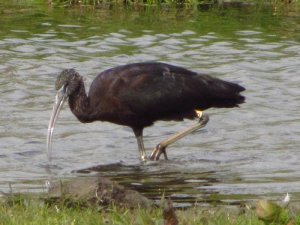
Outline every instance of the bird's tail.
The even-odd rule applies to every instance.
[[[213,94],[214,106],[212,107],[222,107],[226,108],[237,107],[241,104],[245,102],[245,97],[240,93],[245,90],[245,88],[237,84],[226,81],[220,80],[215,82],[215,91]]]
[[[241,93],[246,89],[238,84],[226,81],[216,78],[208,76],[207,75],[206,80],[207,84],[209,84],[208,87],[210,94],[209,93],[210,98],[209,100],[210,104],[209,107],[226,108],[238,107],[240,103],[241,104],[245,102],[245,98]]]

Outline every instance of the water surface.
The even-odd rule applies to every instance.
[[[191,10],[186,12],[151,9],[139,11],[122,12],[118,9],[111,10],[53,9],[42,6],[2,6],[0,38],[0,109],[0,192],[27,191],[41,192],[46,190],[45,181],[78,176],[90,176],[97,173],[111,177],[121,183],[138,190],[154,198],[159,198],[164,192],[183,204],[198,202],[236,203],[242,199],[253,199],[263,196],[277,198],[290,191],[293,200],[298,200],[300,185],[299,123],[300,95],[300,39],[299,35],[300,25],[299,17],[276,16],[269,10],[255,11],[240,9],[206,12]],[[46,134],[55,94],[54,83],[59,72],[66,68],[75,68],[84,77],[87,90],[95,75],[104,69],[123,64],[151,60],[166,62],[211,74],[223,79],[236,82],[246,87],[247,103],[236,109],[212,109],[207,111],[211,119],[206,127],[171,146],[168,150],[169,161],[139,163],[136,141],[131,129],[107,123],[80,124],[72,114],[66,104],[60,116],[54,132],[53,153],[53,165],[49,166],[46,155]],[[194,121],[178,122],[160,122],[145,130],[145,144],[149,153],[158,142],[173,133],[191,125]]]

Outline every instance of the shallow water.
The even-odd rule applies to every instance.
[[[46,190],[45,182],[50,179],[57,179],[78,176],[90,176],[97,173],[111,177],[121,183],[136,189],[154,198],[159,198],[165,192],[182,205],[194,203],[233,203],[262,196],[277,198],[290,191],[293,200],[299,200],[300,180],[299,127],[300,91],[300,22],[299,17],[274,16],[269,10],[251,12],[245,9],[205,12],[190,10],[186,13],[153,9],[141,11],[122,12],[118,10],[67,10],[25,5],[19,6],[4,6],[0,15],[1,24],[0,37],[0,108],[0,192],[19,191],[41,192]],[[76,68],[84,76],[87,89],[97,73],[105,69],[122,64],[151,60],[163,61],[214,75],[223,79],[237,82],[246,87],[247,103],[236,109],[212,109],[207,111],[211,118],[206,127],[171,146],[168,150],[169,161],[139,163],[137,145],[132,131],[128,128],[106,123],[80,124],[72,114],[66,104],[56,124],[53,141],[52,164],[47,161],[46,150],[46,134],[55,94],[54,86],[55,78],[63,68]],[[158,142],[173,133],[191,125],[193,121],[178,122],[160,122],[145,130],[145,143],[149,153]]]

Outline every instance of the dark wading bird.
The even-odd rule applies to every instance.
[[[147,158],[143,142],[143,129],[158,120],[169,120],[181,121],[184,119],[198,119],[197,123],[193,126],[159,143],[154,149],[150,157],[151,160],[158,160],[162,153],[167,160],[167,155],[165,150],[167,146],[181,138],[198,129],[205,126],[208,121],[208,115],[202,115],[202,111],[212,107],[221,108],[230,108],[235,107],[244,102],[245,97],[239,94],[245,90],[242,86],[203,74],[198,73],[179,67],[163,63],[153,62],[137,63],[120,66],[106,70],[98,75],[92,83],[87,97],[82,77],[73,69],[67,69],[62,71],[56,81],[55,87],[58,92],[49,124],[47,141],[48,147],[48,156],[51,149],[51,142],[54,126],[64,102],[68,99],[70,109],[80,122],[87,123],[98,121],[108,121],[117,124],[131,127],[136,137],[141,160],[146,160]]]

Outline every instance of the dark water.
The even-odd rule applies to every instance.
[[[300,16],[278,16],[270,9],[251,10],[247,8],[205,12],[190,9],[185,12],[165,9],[160,11],[155,8],[125,12],[117,8],[112,10],[70,9],[54,9],[46,6],[16,5],[2,5],[0,16],[0,94],[0,192],[19,191],[41,192],[46,190],[45,182],[50,178],[64,178],[78,176],[89,176],[100,173],[157,199],[164,193],[172,196],[184,205],[193,202],[224,203],[256,198],[260,196],[278,198],[290,191],[293,200],[298,200],[300,191],[300,156],[299,152],[300,118]],[[57,74],[64,68],[75,68],[84,76],[87,89],[96,74],[105,69],[122,64],[150,60],[162,61],[208,73],[224,79],[237,82],[246,87],[247,103],[236,109],[214,109],[206,111],[210,116],[210,122],[205,128],[171,146],[168,150],[169,161],[140,163],[135,139],[130,129],[107,123],[80,124],[66,106],[60,116],[54,134],[53,153],[53,165],[49,166],[46,155],[46,134],[55,94],[54,84]],[[193,121],[179,122],[159,122],[154,126],[145,130],[145,143],[149,153],[158,142],[173,133],[191,125]]]

